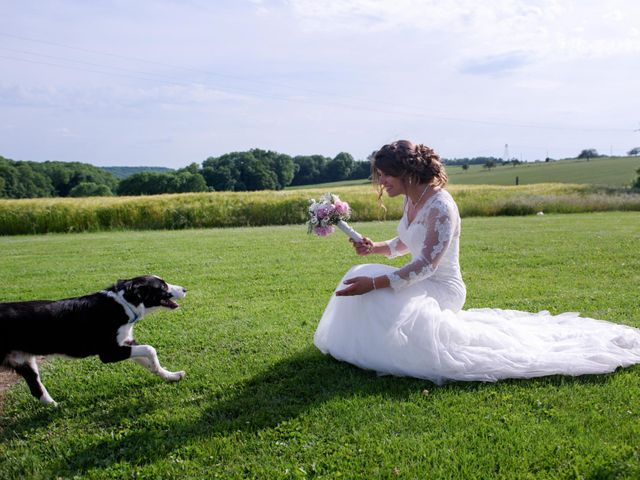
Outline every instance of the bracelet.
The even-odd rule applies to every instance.
[[[376,290],[375,277],[372,277],[372,280],[373,290]]]

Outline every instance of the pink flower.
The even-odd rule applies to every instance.
[[[335,211],[340,215],[347,215],[349,212],[349,207],[348,203],[339,200],[334,203]]]
[[[334,206],[330,204],[322,204],[315,210],[315,214],[318,219],[321,219],[329,216],[333,213],[334,209]]]
[[[325,227],[320,226],[314,227],[314,231],[318,236],[325,237],[329,235],[335,231],[335,228],[330,225]]]

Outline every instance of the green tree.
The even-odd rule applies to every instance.
[[[7,198],[21,198],[50,197],[53,193],[53,188],[50,179],[32,167],[33,162],[14,161],[0,156],[0,176],[3,180],[3,187],[0,191],[0,196]]]
[[[490,171],[490,169],[495,167],[496,166],[496,162],[493,160],[488,160],[484,163],[483,167]]]
[[[193,173],[190,171],[180,171],[180,172],[169,174],[164,174],[169,176],[169,181],[167,184],[167,193],[203,192],[208,191],[208,187],[204,178],[200,173]]]
[[[82,182],[70,189],[69,196],[72,197],[81,197],[104,196],[111,196],[114,194],[111,190],[107,185],[90,182]]]
[[[323,182],[322,176],[327,164],[332,159],[319,155],[312,155],[310,156],[299,156],[293,157],[293,161],[297,166],[297,170],[292,180],[291,185],[308,185]]]
[[[371,175],[371,163],[368,161],[354,161],[353,166],[349,179],[368,179]]]
[[[12,198],[13,183],[17,181],[17,172],[15,168],[10,161],[0,156],[0,198]]]
[[[585,149],[581,151],[577,158],[581,159],[586,158],[586,159],[595,158],[599,156],[597,150],[592,148],[593,149]]]
[[[118,188],[118,195],[154,195],[168,193],[176,193],[199,192],[208,190],[204,177],[199,173],[192,173],[188,171],[179,171],[177,172],[165,173],[143,172],[132,175],[120,181]]]
[[[640,155],[640,147],[637,147],[633,148],[629,151],[628,150],[627,155],[632,156]]]
[[[330,182],[344,180],[349,178],[355,166],[353,157],[348,153],[344,152],[340,152],[325,166],[324,173],[324,182]]]
[[[249,191],[281,188],[276,171],[274,156],[258,149],[244,152],[232,152],[216,158],[212,156],[203,162],[203,175],[208,185],[216,190]],[[282,181],[287,181],[288,175],[282,171]]]
[[[213,167],[215,166],[207,166],[202,169],[202,175],[206,183],[210,190],[225,191],[234,191],[236,179],[229,167],[225,166]]]
[[[442,159],[444,165],[450,165],[461,166],[465,164],[474,165],[484,165],[488,161],[493,161],[496,165],[503,160],[495,157],[476,157],[468,158],[464,158],[454,159]]]
[[[248,156],[242,164],[241,173],[241,177],[239,185],[243,185],[245,190],[251,191],[262,190],[276,190],[278,186],[277,176],[275,172],[269,169],[267,164],[258,160],[252,156]]]
[[[167,181],[166,174],[153,173],[149,172],[142,172],[131,175],[120,181],[117,190],[118,195],[150,195],[166,193]]]
[[[240,176],[240,172],[233,156],[229,154],[218,157],[208,157],[203,163],[202,173],[208,186],[217,191],[235,191]]]
[[[107,186],[112,192],[116,188],[118,181],[114,175],[98,167],[88,164],[77,162],[69,162],[47,161],[42,163],[33,163],[34,168],[48,176],[51,180],[54,190],[54,195],[64,197],[69,196],[72,189],[81,183],[93,183]]]
[[[278,154],[273,158],[272,163],[278,182],[278,189],[283,189],[291,184],[292,181],[298,168],[290,156],[283,154]]]
[[[194,162],[188,165],[188,166],[178,170],[178,172],[188,172],[193,174],[197,174],[200,172],[200,168],[198,164]]]
[[[276,177],[276,189],[280,190],[291,184],[296,172],[299,167],[294,163],[292,158],[288,155],[270,151],[266,151],[258,149],[253,149],[250,152],[254,158],[268,169],[275,173]]]

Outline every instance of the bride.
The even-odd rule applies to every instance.
[[[403,140],[381,147],[372,160],[373,181],[378,186],[380,198],[385,190],[390,197],[404,195],[404,213],[397,228],[397,237],[384,242],[374,242],[367,238],[354,245],[357,255],[381,254],[389,258],[411,253],[411,260],[400,268],[379,264],[356,265],[346,273],[328,304],[314,336],[315,345],[324,353],[336,358],[379,373],[428,379],[439,384],[449,380],[492,381],[507,378],[528,378],[555,374],[574,375],[604,373],[640,362],[640,330],[604,321],[580,317],[576,312],[552,315],[548,312],[530,313],[512,310],[484,309],[462,310],[466,295],[459,264],[460,217],[454,200],[445,189],[447,176],[438,156],[430,147]]]

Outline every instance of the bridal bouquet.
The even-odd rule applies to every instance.
[[[326,193],[317,201],[311,198],[308,210],[309,218],[307,223],[308,227],[308,233],[314,233],[319,236],[327,236],[335,231],[334,225],[336,226],[356,242],[361,242],[363,237],[346,223],[350,216],[351,210],[348,203],[341,201],[338,196],[330,193]]]

